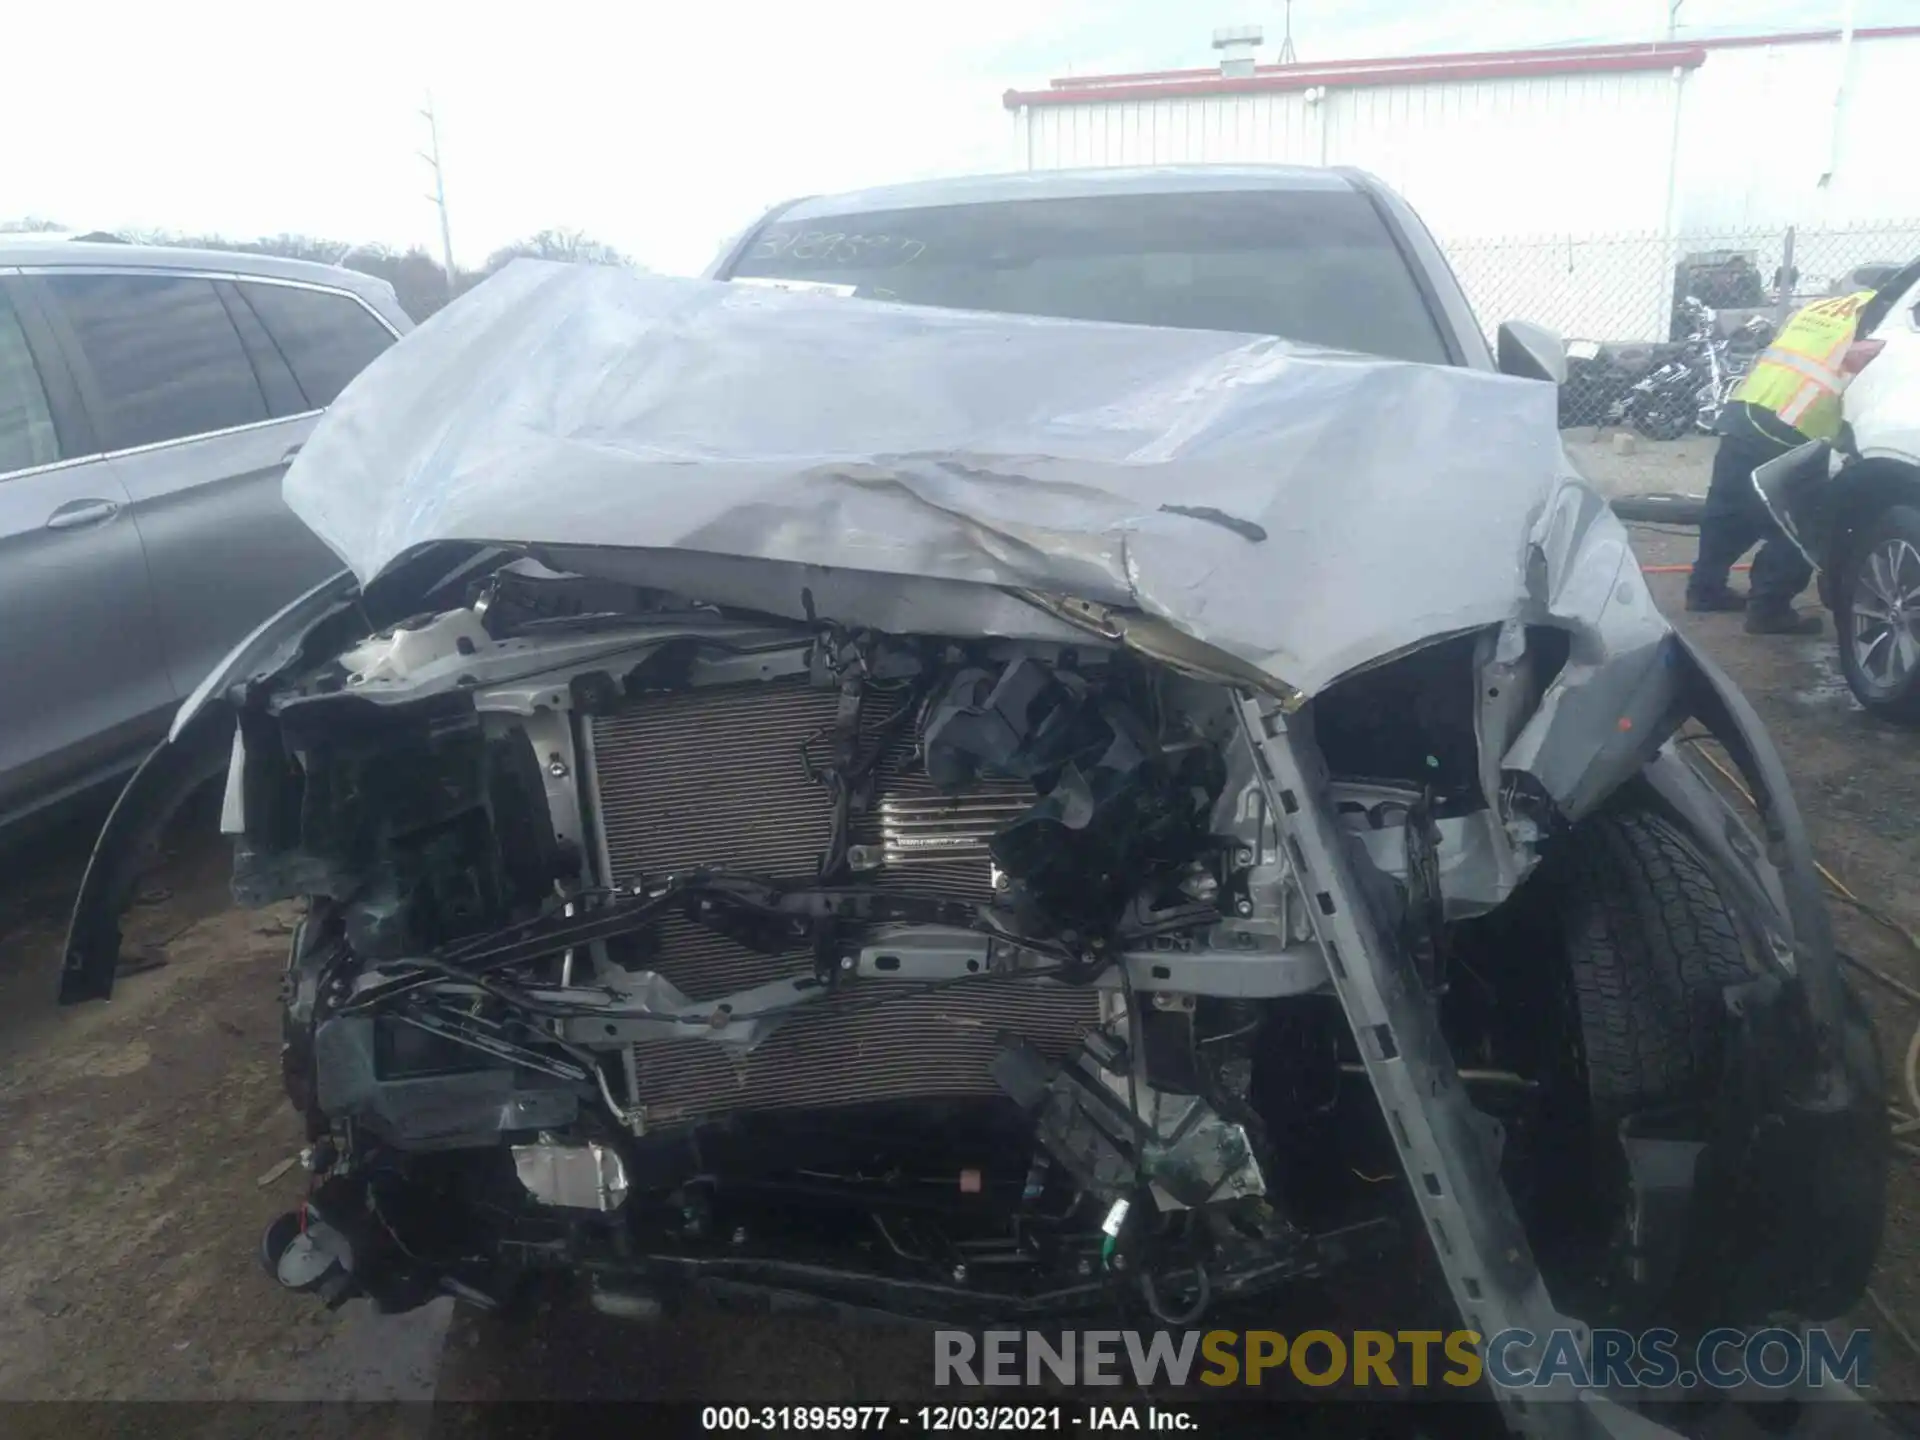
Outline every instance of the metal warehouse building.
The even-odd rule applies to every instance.
[[[1676,262],[1684,255],[1725,249],[1748,255],[1768,277],[1783,263],[1788,227],[1799,233],[1794,259],[1801,290],[1831,282],[1853,265],[1920,252],[1920,169],[1912,150],[1920,97],[1920,25],[1656,43],[1277,65],[1253,63],[1248,40],[1226,40],[1221,68],[1055,79],[1046,90],[1008,91],[1003,101],[1014,117],[1017,163],[1027,169],[1193,162],[1273,162],[1360,166],[1379,175],[1412,200],[1449,252],[1485,322],[1523,313],[1577,335],[1650,336],[1665,328]],[[1767,125],[1796,106],[1812,123]]]

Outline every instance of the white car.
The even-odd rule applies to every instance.
[[[1820,570],[1820,596],[1835,615],[1843,673],[1854,694],[1869,711],[1903,723],[1920,725],[1920,259],[1904,267],[1870,300],[1843,367],[1853,377],[1843,397],[1844,425],[1837,443],[1805,446],[1764,467],[1755,476],[1775,513]]]

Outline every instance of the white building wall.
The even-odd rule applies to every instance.
[[[1675,85],[1667,71],[1335,89],[1075,103],[1032,107],[1023,116],[1027,169],[1045,169],[1178,163],[1262,162],[1357,165],[1380,175],[1419,207],[1436,233],[1448,238],[1659,228],[1663,221]]]
[[[1848,100],[1842,124],[1838,166],[1833,183],[1833,206],[1826,219],[1835,223],[1855,223],[1893,218],[1920,219],[1920,156],[1916,156],[1916,135],[1920,133],[1920,35],[1859,43],[1853,48]]]
[[[1826,150],[1822,104],[1832,105],[1836,53],[1825,43],[1724,50],[1714,54],[1687,82],[1679,160],[1679,228],[1694,230],[1731,230],[1791,224],[1792,193],[1812,197]],[[1789,123],[1797,95],[1809,97],[1816,108],[1798,123]]]
[[[1371,170],[1409,199],[1437,235],[1446,240],[1654,229],[1663,224],[1674,87],[1669,71],[1372,87],[1331,92],[1323,104],[1328,124],[1327,161]]]
[[[1211,97],[1186,97],[1033,107],[1025,113],[1028,169],[1050,169],[1188,163],[1322,163],[1318,119],[1299,91]]]
[[[1255,162],[1352,165],[1374,172],[1410,200],[1445,247],[1484,324],[1524,315],[1578,337],[1665,337],[1675,263],[1684,251],[1725,246],[1750,250],[1770,277],[1786,226],[1799,227],[1802,284],[1819,286],[1850,263],[1905,257],[1904,243],[1920,236],[1886,222],[1920,219],[1920,37],[1855,39],[1833,179],[1817,184],[1834,153],[1829,118],[1839,74],[1839,41],[1710,48],[1698,68],[1369,86],[1067,103],[1032,107],[1015,116],[1016,153],[1028,169],[1180,163]],[[1881,228],[1860,236],[1807,234],[1873,222]]]
[[[1663,225],[1676,87],[1669,71],[1334,89],[1316,97],[1304,91],[1033,106],[1024,120],[1029,169],[1238,161],[1353,165],[1375,173],[1408,198],[1452,254],[1463,285],[1485,324],[1522,315],[1573,333],[1652,333],[1664,327],[1670,259],[1657,243],[1576,253],[1539,245],[1493,244],[1513,238],[1632,232],[1651,237]],[[1585,283],[1569,285],[1569,267],[1586,266]]]
[[[1920,163],[1916,163],[1914,137],[1920,130],[1920,36],[1857,40],[1851,49],[1847,95],[1837,151],[1832,148],[1831,117],[1842,53],[1838,41],[1716,49],[1686,83],[1679,171],[1679,229],[1838,228],[1867,222],[1920,218]],[[1835,158],[1831,182],[1824,188],[1818,182]]]
[[[1854,41],[1837,152],[1829,126],[1842,52],[1838,41],[1710,48],[1704,65],[1680,72],[1652,71],[1335,88],[1316,102],[1301,90],[1035,106],[1016,117],[1016,149],[1027,169],[1225,161],[1355,165],[1373,170],[1409,197],[1444,238],[1641,232],[1664,228],[1669,158],[1674,154],[1674,105],[1680,105],[1674,224],[1682,230],[1833,226],[1920,217],[1920,172],[1913,141],[1920,124],[1920,35]],[[1835,155],[1832,181],[1817,183]]]
[[[1660,244],[1581,246],[1574,238],[1627,231],[1650,236],[1663,226],[1667,197],[1665,165],[1628,162],[1624,156],[1666,156],[1671,144],[1676,85],[1670,72],[1660,71],[1336,90],[1326,101],[1331,159],[1375,173],[1407,198],[1445,246],[1475,311],[1489,328],[1506,318],[1529,318],[1572,334],[1657,333],[1666,323],[1669,258]]]

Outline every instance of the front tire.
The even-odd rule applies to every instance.
[[[1540,901],[1559,942],[1558,963],[1547,966],[1540,1019],[1544,1052],[1538,1058],[1544,1135],[1537,1155],[1530,1230],[1555,1303],[1584,1318],[1647,1319],[1642,1307],[1658,1298],[1637,1292],[1625,1274],[1618,1238],[1629,1201],[1628,1167],[1618,1128],[1629,1115],[1704,1101],[1722,1077],[1722,990],[1756,977],[1740,931],[1698,852],[1672,824],[1650,811],[1620,804],[1587,819],[1570,833],[1542,867]]]
[[[1898,503],[1887,508],[1858,529],[1843,570],[1834,577],[1833,592],[1842,671],[1852,693],[1869,712],[1903,725],[1920,725],[1920,509]]]

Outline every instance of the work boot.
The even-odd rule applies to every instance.
[[[1748,601],[1745,592],[1736,591],[1724,585],[1701,591],[1689,590],[1686,596],[1686,609],[1690,612],[1738,612],[1746,609]]]
[[[1825,624],[1819,615],[1803,615],[1786,603],[1763,604],[1748,606],[1744,627],[1747,633],[1761,635],[1814,635],[1822,632]]]

